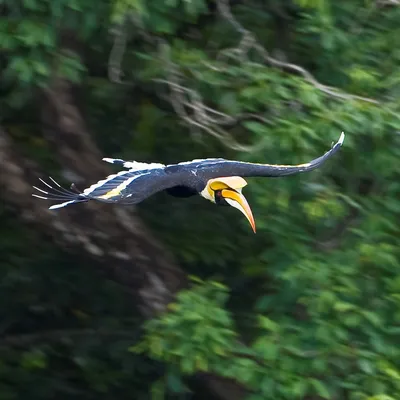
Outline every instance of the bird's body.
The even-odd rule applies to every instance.
[[[245,214],[254,229],[254,220],[246,200],[241,193],[242,188],[248,183],[242,177],[282,177],[312,170],[319,167],[341,147],[344,139],[343,132],[340,139],[328,152],[306,164],[294,165],[277,165],[250,163],[215,158],[201,159],[169,165],[126,161],[119,159],[103,158],[104,161],[126,168],[118,173],[111,175],[80,192],[75,193],[64,189],[53,180],[54,187],[42,181],[52,192],[33,187],[47,196],[33,195],[39,198],[62,201],[62,203],[51,206],[50,209],[65,207],[71,204],[95,200],[108,203],[113,203],[130,205],[137,204],[156,193],[164,190],[169,194],[176,197],[189,197],[197,194],[217,204],[233,206]]]

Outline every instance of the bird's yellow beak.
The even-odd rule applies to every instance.
[[[222,197],[224,198],[229,205],[236,208],[242,212],[246,217],[250,224],[255,234],[256,232],[255,221],[250,207],[246,199],[243,194],[234,190],[230,189],[223,189],[221,192]]]

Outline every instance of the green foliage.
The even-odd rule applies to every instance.
[[[400,398],[400,226],[399,166],[400,148],[400,7],[377,7],[375,2],[339,0],[253,1],[236,5],[231,11],[267,50],[282,50],[286,59],[309,70],[324,85],[324,89],[290,69],[272,67],[254,50],[238,58],[239,33],[203,0],[120,0],[97,2],[82,0],[7,0],[5,15],[0,21],[0,39],[5,67],[1,72],[5,124],[23,154],[33,158],[52,173],[57,165],[37,126],[37,94],[58,74],[78,86],[87,121],[105,156],[148,161],[176,162],[188,159],[219,156],[257,162],[302,163],[323,153],[343,130],[347,134],[342,150],[320,169],[305,175],[278,180],[252,179],[244,190],[257,220],[257,236],[253,235],[243,217],[234,209],[218,208],[200,198],[181,200],[160,193],[138,206],[141,216],[189,274],[203,277],[178,295],[165,314],[146,323],[140,343],[132,332],[141,322],[131,316],[125,297],[119,289],[95,274],[85,260],[75,259],[55,249],[29,229],[14,224],[15,217],[4,210],[0,216],[1,297],[12,301],[0,303],[0,333],[9,336],[45,330],[107,329],[128,331],[129,341],[116,336],[101,340],[90,335],[78,340],[64,339],[54,344],[41,341],[18,347],[2,347],[0,371],[0,390],[5,398],[55,398],[54,394],[77,398],[161,398],[189,393],[189,378],[202,371],[236,379],[249,389],[251,400],[316,398],[362,400],[392,400]],[[183,85],[197,91],[206,105],[233,116],[256,114],[263,119],[244,118],[223,127],[237,142],[260,145],[254,152],[233,152],[204,132],[188,130],[166,99],[166,85],[153,79],[170,79],[168,63],[158,50],[161,38]],[[113,42],[109,30],[125,29],[127,42],[121,66],[126,85],[109,82],[106,71]],[[374,98],[380,103],[362,101],[345,93]],[[29,252],[24,243],[33,243]]]
[[[160,318],[148,321],[145,326],[147,333],[143,342],[130,350],[144,352],[156,359],[179,365],[181,371],[185,374],[191,374],[195,371],[207,372],[214,369],[213,365],[218,364],[219,359],[227,354],[227,349],[233,348],[233,342],[236,335],[233,329],[231,317],[227,311],[222,308],[226,300],[226,288],[215,281],[208,285],[197,285],[191,290],[179,292],[176,302],[169,304],[169,312]]]
[[[137,0],[115,0],[111,17],[112,23],[122,24],[129,15],[135,15],[142,19],[147,29],[162,34],[170,34],[175,32],[181,24],[189,22],[195,22],[197,17],[201,14],[207,11],[206,1],[202,0],[168,0],[164,1],[154,0],[149,1]]]
[[[70,40],[90,40],[102,29],[100,22],[109,12],[109,5],[102,3],[97,4],[90,1],[74,0],[27,0],[23,1],[5,0],[4,4],[6,17],[0,18],[0,42],[6,57],[7,62],[0,75],[1,82],[10,92],[3,107],[8,106],[15,108],[23,106],[25,102],[32,98],[32,91],[37,87],[42,88],[46,86],[55,72],[61,76],[74,82],[80,82],[86,68],[82,61],[83,54],[79,54],[69,47],[72,43],[68,44],[66,48],[61,45],[62,37],[70,30],[74,31],[77,37]]]

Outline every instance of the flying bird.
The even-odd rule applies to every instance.
[[[54,179],[50,178],[52,185],[39,178],[46,188],[33,187],[42,194],[32,194],[38,198],[48,200],[61,201],[61,203],[53,205],[48,209],[58,209],[72,204],[96,200],[101,202],[128,205],[138,204],[152,195],[164,190],[169,194],[176,197],[188,197],[198,194],[204,198],[218,205],[232,206],[242,212],[246,217],[255,233],[256,232],[255,221],[250,207],[241,190],[248,184],[243,177],[283,177],[313,170],[319,167],[339,150],[344,140],[343,131],[338,142],[325,154],[307,163],[296,165],[277,165],[253,163],[228,160],[221,158],[195,159],[191,161],[168,165],[157,163],[146,163],[109,158],[103,158],[104,161],[126,168],[116,174],[110,175],[80,192],[73,183],[70,190],[63,189]]]

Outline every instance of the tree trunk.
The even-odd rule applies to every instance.
[[[48,210],[48,205],[42,200],[32,197],[32,185],[40,184],[38,177],[47,178],[38,172],[39,168],[32,161],[20,157],[10,138],[5,131],[0,130],[0,154],[5,171],[0,178],[0,183],[4,188],[3,198],[19,208],[20,214],[25,221],[39,225],[43,231],[51,235],[55,242],[64,247],[77,247],[109,270],[113,276],[133,294],[136,305],[146,317],[151,317],[154,313],[162,311],[178,290],[186,285],[185,275],[174,263],[172,259],[151,236],[136,215],[124,208],[91,202],[87,203],[82,207],[71,207],[54,211]],[[51,143],[63,169],[63,175],[73,176],[83,183],[94,182],[110,173],[103,161],[98,149],[91,139],[80,114],[74,104],[69,83],[58,78],[51,88],[45,92],[42,110],[42,118],[45,136]]]
[[[36,228],[51,236],[55,243],[71,251],[78,251],[95,260],[99,267],[104,268],[119,283],[131,293],[134,305],[146,318],[150,318],[163,311],[179,290],[187,286],[186,274],[176,265],[171,255],[167,253],[144,226],[136,214],[134,207],[128,208],[94,202],[90,202],[53,211],[49,210],[45,201],[32,197],[32,185],[37,185],[39,177],[46,178],[36,163],[21,156],[12,139],[0,125],[0,157],[2,168],[0,179],[1,196],[6,203],[17,209],[20,216],[28,224],[34,224]],[[80,186],[86,186],[106,176],[111,172],[107,164],[102,161],[102,155],[90,136],[74,99],[71,84],[58,77],[44,93],[41,103],[41,115],[44,136],[51,145],[62,169],[62,174],[68,181],[73,180]],[[242,398],[243,391],[232,390],[237,384],[216,376],[204,375],[200,379],[217,398],[235,400]]]

